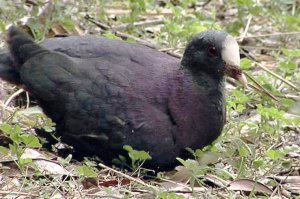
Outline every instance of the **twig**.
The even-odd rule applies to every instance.
[[[119,31],[115,31],[114,34],[117,36],[122,38],[123,39],[127,39],[129,38],[135,40],[136,42],[149,47],[155,49],[159,48],[157,47],[158,46],[149,42],[133,36]]]
[[[278,101],[278,99],[272,94],[259,84],[252,76],[245,72],[244,73],[247,77],[248,78],[253,82],[254,82],[257,87],[258,85],[258,88],[253,85],[249,84],[249,86],[256,90],[257,90],[262,93],[265,94],[276,101]]]
[[[282,77],[274,72],[270,70],[261,64],[256,61],[255,58],[248,54],[249,53],[244,52],[245,56],[251,60],[260,68],[273,76],[285,83],[297,91],[300,91],[294,84],[287,80]],[[257,82],[255,83],[259,85]]]
[[[240,45],[241,48],[252,48],[262,50],[270,50],[277,51],[281,51],[281,49],[280,48],[276,48],[261,46],[256,46],[244,45]]]
[[[13,99],[17,96],[23,92],[25,91],[23,89],[19,89],[19,90],[12,94],[4,104],[3,111],[4,112],[6,108]]]
[[[128,179],[132,181],[147,187],[150,188],[157,190],[157,187],[150,185],[146,183],[139,179],[137,179],[133,177],[123,173],[107,166],[101,163],[97,164],[102,168],[108,169],[109,170],[115,173]]]
[[[163,23],[164,20],[162,19],[158,19],[154,20],[149,20],[137,22],[132,23],[134,24],[126,23],[128,24],[123,24],[112,27],[112,30],[116,30],[115,31],[119,30],[126,29],[131,26],[138,27],[138,26],[142,26],[157,25]]]
[[[55,193],[59,192],[62,196],[63,195],[65,194],[62,192],[67,191],[68,193],[68,191],[64,185],[64,184],[67,180],[68,178],[68,174],[66,177],[65,175],[63,179],[59,179],[55,178],[51,181],[48,177],[47,179],[51,182],[49,183],[52,184],[55,189],[52,193],[50,198],[52,198],[55,194]],[[81,192],[79,192],[80,198],[83,198],[81,194]],[[55,182],[58,184],[57,186],[55,183]]]
[[[293,88],[297,91],[300,91],[294,84],[289,81],[285,79],[279,75],[268,69],[266,67],[259,63],[253,60],[254,63],[260,68],[267,72],[273,76],[277,78],[288,85]]]
[[[264,37],[279,36],[291,35],[300,34],[300,32],[288,32],[282,33],[282,32],[280,33],[273,33],[267,34],[257,35],[245,36],[244,39],[247,38],[253,38]],[[240,37],[236,37],[237,41]]]
[[[105,12],[107,15],[116,15],[114,16],[128,15],[131,11],[132,10],[121,8],[123,9],[106,9]],[[170,10],[164,10],[159,12],[155,11],[152,11],[145,13],[145,16],[151,17],[152,16],[172,16],[175,14]],[[192,9],[187,9],[187,13],[191,13],[195,11]]]
[[[104,30],[108,30],[112,28],[111,27],[94,19],[94,18],[88,15],[84,15],[86,16],[84,18],[89,21],[96,25]]]
[[[274,195],[275,197],[276,192],[278,192],[279,188],[285,181],[293,171],[291,171],[293,170],[289,171],[288,175],[286,175],[284,179],[281,179],[279,183],[278,183],[276,187],[270,196],[271,199]]]
[[[26,90],[25,94],[26,92],[26,109],[28,109],[30,105],[30,99],[29,94]]]
[[[240,42],[242,42],[246,36],[247,33],[252,19],[252,15],[249,16],[249,17],[244,31],[240,38],[237,40]]]
[[[291,13],[292,16],[295,16],[295,13],[297,5],[297,1],[295,0],[293,1],[293,5]],[[299,3],[299,2],[298,1],[298,3]]]
[[[32,160],[37,160],[37,161],[41,160],[51,162],[60,166],[61,166],[58,162],[58,161],[48,159],[43,157],[32,158],[28,157]],[[18,161],[16,160],[18,159],[13,157],[12,159],[2,160],[0,160],[0,163],[3,164],[8,163],[12,163],[16,161]]]
[[[11,194],[18,195],[28,196],[35,197],[39,197],[39,195],[31,193],[20,192],[12,191],[0,191],[0,195],[13,195]]]
[[[275,95],[276,97],[281,98],[291,99],[296,101],[300,101],[300,96],[287,94],[285,95]]]
[[[78,190],[80,197],[83,198],[83,196],[81,182],[77,182],[79,181],[75,179],[74,176],[70,175],[69,176],[75,185]],[[74,169],[73,169],[69,172],[72,173],[73,173]]]
[[[159,51],[163,52],[177,58],[182,58],[182,55],[178,53],[174,52],[170,52],[169,50],[174,50],[174,48],[165,48],[163,49],[159,49]]]
[[[123,39],[127,39],[129,38],[134,40],[139,43],[155,49],[158,47],[156,45],[149,42],[133,36],[119,31],[115,31],[109,26],[105,24],[101,23],[88,15],[87,16],[86,14],[85,19],[94,24],[104,30],[102,31],[105,32],[112,32],[117,36],[122,38]]]

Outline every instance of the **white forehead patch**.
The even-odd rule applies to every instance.
[[[223,61],[224,61],[229,65],[238,66],[240,65],[240,61],[239,46],[237,42],[232,36],[228,35],[229,36],[226,36],[225,40],[222,45],[222,50],[221,54]]]

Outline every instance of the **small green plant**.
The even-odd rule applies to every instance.
[[[151,156],[146,152],[142,150],[141,151],[133,149],[132,147],[128,145],[124,145],[123,148],[125,150],[128,152],[128,155],[131,161],[131,162],[130,166],[127,162],[127,158],[120,154],[118,159],[114,159],[113,162],[114,164],[126,166],[128,168],[133,170],[137,170],[146,160],[150,160],[151,158]]]
[[[280,51],[286,56],[283,58],[277,58],[279,59],[279,63],[278,72],[282,73],[284,77],[287,77],[292,76],[296,73],[298,69],[296,60],[300,57],[300,49],[292,49],[294,50],[284,48]]]
[[[97,177],[97,174],[95,170],[96,164],[96,163],[91,161],[87,159],[85,159],[84,165],[80,167],[79,167],[78,171],[79,175],[84,176],[82,177],[93,178]]]
[[[131,27],[130,25],[129,29],[132,29],[133,27],[133,23],[136,22],[139,16],[146,11],[146,9],[147,1],[143,0],[130,0],[129,3],[129,7],[131,11],[130,12],[129,16],[124,19],[132,25]]]
[[[16,161],[15,161],[17,165],[21,171],[24,171],[24,166],[28,163],[32,162],[32,160],[28,158],[22,158],[22,154],[23,155],[26,148],[40,148],[41,146],[40,142],[37,136],[30,134],[23,133],[19,125],[15,124],[16,125],[4,124],[0,124],[0,129],[3,133],[9,137],[12,142],[13,143],[9,144],[9,149],[6,148],[2,146],[0,148],[0,152],[6,155],[12,155],[13,158],[16,158]]]
[[[196,185],[196,184],[201,185],[203,184],[201,180],[200,181],[200,177],[203,177],[208,171],[209,170],[207,166],[200,166],[199,162],[196,160],[189,159],[185,160],[181,158],[176,158],[190,173],[190,178],[189,182],[192,188]]]

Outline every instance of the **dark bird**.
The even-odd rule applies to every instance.
[[[186,147],[194,149],[201,148],[211,143],[221,134],[226,118],[224,87],[224,74],[240,81],[243,85],[247,84],[246,78],[238,67],[240,63],[239,46],[233,37],[224,32],[211,30],[196,35],[186,47],[182,60],[143,45],[116,40],[112,40],[98,36],[74,36],[49,39],[37,45],[32,38],[18,28],[12,27],[8,30],[8,39],[9,53],[2,53],[0,59],[0,77],[5,80],[24,87],[29,93],[35,97],[46,115],[50,117],[56,124],[56,131],[63,141],[73,146],[80,153],[99,156],[103,161],[110,161],[123,151],[123,145],[129,145],[138,150],[145,150],[152,156],[152,160],[146,162],[146,167],[165,169],[173,167],[177,164],[176,157],[180,157],[184,152]]]

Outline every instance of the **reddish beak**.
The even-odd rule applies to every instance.
[[[225,74],[237,80],[246,88],[247,88],[247,84],[248,84],[246,77],[241,70],[241,68],[240,70],[237,66],[227,65],[226,66]]]

